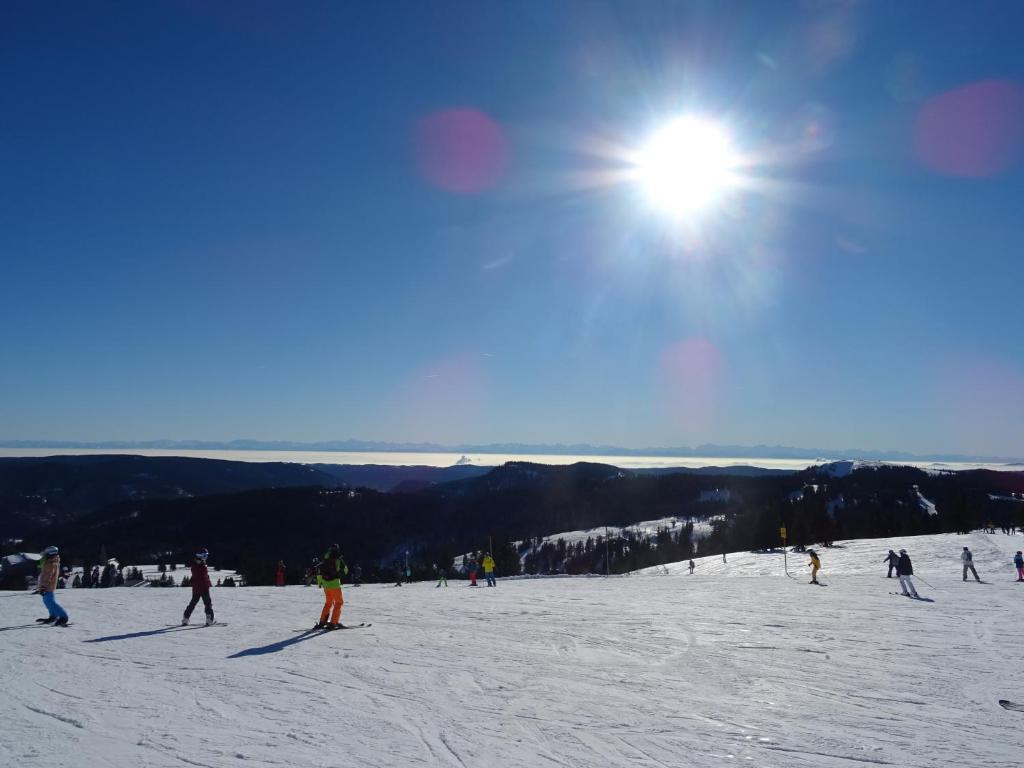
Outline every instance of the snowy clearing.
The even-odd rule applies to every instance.
[[[74,622],[66,629],[31,625],[43,613],[40,598],[22,593],[0,593],[0,673],[4,682],[0,752],[11,766],[371,766],[719,766],[732,763],[764,767],[896,765],[905,768],[1017,765],[1024,715],[999,708],[997,699],[1024,700],[1024,673],[1018,654],[1024,585],[1016,585],[1010,559],[1024,537],[974,534],[850,542],[822,551],[824,588],[807,585],[804,555],[789,556],[797,578],[781,576],[781,555],[742,553],[702,560],[696,575],[682,575],[682,563],[626,577],[500,580],[497,588],[372,585],[345,589],[344,622],[372,621],[372,628],[309,636],[294,631],[312,624],[321,606],[320,590],[305,587],[214,589],[214,606],[225,627],[172,628],[189,597],[186,589],[63,590],[57,595]],[[933,604],[894,596],[881,559],[889,548],[907,547],[918,573],[936,587],[917,586]],[[985,584],[961,582],[958,553],[970,544]]]

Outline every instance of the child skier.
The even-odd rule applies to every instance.
[[[810,583],[815,584],[819,584],[816,577],[817,572],[820,570],[821,566],[820,560],[815,550],[812,549],[807,551],[810,558],[809,566],[812,568],[812,578]]]
[[[433,569],[438,575],[438,581],[436,587],[437,588],[441,587],[443,582],[444,587],[448,587],[446,569],[443,567],[439,567],[434,563]]]
[[[214,615],[210,593],[211,583],[207,565],[209,554],[207,549],[203,548],[195,552],[191,566],[191,579],[192,597],[184,612],[181,624],[183,626],[188,625],[192,613],[199,601],[203,601],[206,618],[206,625],[208,626],[214,623]]]
[[[340,547],[336,544],[332,544],[327,551],[320,565],[318,582],[325,592],[325,602],[319,621],[313,629],[337,629],[340,625],[340,617],[343,601],[341,586],[342,577],[349,572],[340,553]]]
[[[476,581],[478,568],[478,565],[475,557],[471,557],[467,566],[470,580],[470,586],[474,587],[478,586]]]
[[[695,562],[691,559],[689,561],[689,573],[692,575],[694,571],[695,567]]]
[[[897,566],[899,561],[899,557],[891,548],[882,562],[888,564],[888,571],[887,578],[892,578],[893,572]]]
[[[1018,577],[1016,581],[1019,582],[1024,582],[1024,555],[1022,555],[1022,551],[1018,550],[1015,555],[1013,561],[1016,568]]]
[[[496,582],[494,574],[495,562],[489,551],[487,552],[482,560],[486,581],[488,587],[496,587]]]
[[[59,549],[55,546],[49,546],[43,552],[43,559],[37,588],[35,592],[41,595],[44,604],[48,611],[49,617],[36,620],[40,623],[58,626],[66,626],[69,621],[68,614],[56,602],[54,595],[60,570]]]
[[[901,549],[897,566],[897,573],[902,591],[903,595],[915,598],[920,598],[911,580],[913,573],[912,563],[905,549]]]
[[[966,545],[963,549],[961,556],[961,560],[963,565],[963,581],[967,582],[967,576],[969,570],[972,573],[976,581],[981,582],[973,563],[973,555]]]

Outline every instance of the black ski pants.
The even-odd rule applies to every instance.
[[[213,618],[214,615],[209,590],[207,589],[201,591],[193,591],[191,600],[185,610],[184,615],[185,618],[190,618],[200,599],[203,601],[205,612],[208,617]]]

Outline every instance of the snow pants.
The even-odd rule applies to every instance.
[[[470,586],[477,586],[477,582],[476,578],[477,574],[476,571],[469,571],[470,582]]]
[[[334,588],[325,588],[325,604],[321,614],[320,621],[321,624],[326,623],[330,617],[330,623],[339,623],[343,600],[342,591],[340,587]]]
[[[186,619],[190,618],[199,601],[203,601],[206,616],[213,620],[214,616],[211,597],[208,588],[201,591],[193,590],[192,597],[188,605],[183,614]]]
[[[1018,581],[1024,581],[1024,567],[1018,567],[1017,569]]]
[[[67,619],[68,616],[65,610],[57,604],[53,592],[44,592],[41,594],[45,607],[46,607],[51,618],[56,618]]]
[[[492,587],[496,587],[496,582],[495,577],[493,571],[485,571],[485,575],[487,586]]]
[[[888,571],[887,578],[892,578],[893,572],[895,568],[895,564],[890,563],[888,566]]]
[[[448,585],[446,575],[440,575],[438,580],[437,587],[441,587],[443,582],[443,584],[446,588]]]
[[[819,566],[813,566],[812,564],[812,582],[816,582],[816,576],[819,570]]]
[[[912,577],[908,575],[899,575],[899,580],[903,595],[909,595],[915,597],[919,597],[919,596],[912,582]]]
[[[980,577],[978,575],[972,562],[965,562],[963,566],[963,580],[966,581],[969,570],[972,574],[977,581],[980,581]]]

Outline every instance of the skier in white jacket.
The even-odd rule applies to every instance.
[[[963,569],[963,581],[967,581],[968,570],[972,573],[977,582],[981,582],[973,563],[973,556],[969,548],[965,546],[962,551],[961,558]]]

